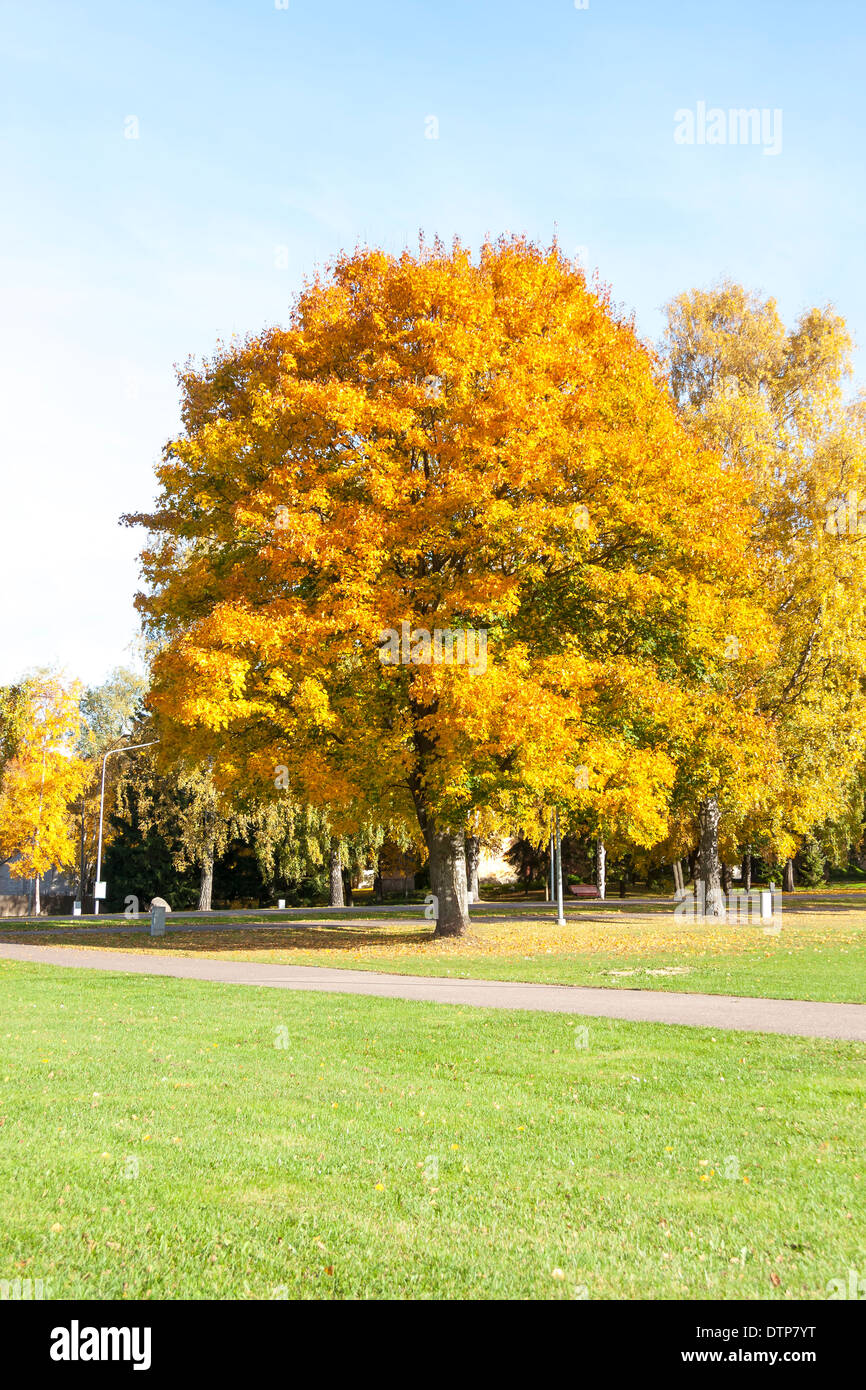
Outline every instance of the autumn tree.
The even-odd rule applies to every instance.
[[[4,709],[4,735],[9,755],[5,761],[0,789],[0,860],[9,861],[9,873],[14,877],[31,879],[30,911],[40,914],[40,878],[48,868],[70,866],[74,859],[71,811],[72,802],[81,792],[89,775],[86,763],[74,753],[79,729],[79,689],[49,672],[40,672],[23,680]]]
[[[344,256],[302,290],[287,327],[270,329],[182,372],[183,433],[166,447],[154,512],[127,518],[151,533],[142,560],[147,589],[137,602],[156,641],[151,703],[169,745],[212,767],[219,786],[275,795],[275,769],[286,767],[288,794],[321,807],[343,831],[363,820],[402,825],[426,843],[440,935],[460,933],[467,925],[465,841],[479,809],[507,824],[541,823],[547,806],[573,802],[578,767],[589,766],[590,788],[612,758],[646,760],[630,791],[635,819],[664,819],[671,769],[651,763],[651,739],[669,742],[724,664],[724,641],[751,526],[740,481],[694,443],[678,419],[655,362],[602,290],[561,254],[515,238],[484,245],[476,259],[461,245],[428,247],[396,257],[371,249]]]
[[[843,320],[830,308],[809,308],[789,330],[782,322],[775,303],[728,281],[711,290],[683,293],[669,305],[665,348],[672,387],[685,423],[702,444],[718,452],[749,489],[753,504],[748,541],[755,557],[754,580],[776,641],[758,652],[753,628],[730,625],[730,686],[737,705],[773,725],[776,748],[774,764],[760,769],[764,787],[758,796],[742,797],[744,758],[718,758],[718,730],[707,724],[687,764],[701,839],[703,878],[718,878],[718,834],[726,835],[730,857],[757,847],[785,862],[812,827],[845,814],[846,803],[857,794],[856,783],[866,736],[866,482],[866,409],[862,400],[844,401],[843,383],[850,370],[850,338]]]
[[[0,687],[0,780],[7,765],[18,753],[26,721],[28,688],[26,681]]]

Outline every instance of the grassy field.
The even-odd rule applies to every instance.
[[[224,959],[360,968],[423,975],[513,980],[848,1002],[866,1002],[866,913],[838,906],[832,910],[784,911],[782,932],[770,937],[755,926],[680,926],[669,911],[654,916],[585,914],[570,918],[565,929],[527,915],[517,922],[474,918],[470,935],[455,941],[432,941],[430,924],[418,920],[340,921],[290,930],[240,925],[237,931],[172,935],[160,940],[119,934],[106,925],[100,937],[76,935],[74,928],[56,940],[153,952],[212,956]],[[2,934],[10,939],[27,940],[10,925]]]
[[[505,1297],[550,1298],[826,1298],[828,1281],[866,1268],[866,1047],[854,1044],[482,1010],[81,972],[0,961],[0,1279],[43,1279],[55,1298]]]

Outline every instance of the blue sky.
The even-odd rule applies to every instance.
[[[130,657],[139,536],[117,526],[118,515],[150,502],[153,464],[177,423],[174,364],[211,351],[216,341],[283,319],[303,276],[343,247],[369,241],[397,252],[423,232],[477,244],[486,233],[523,232],[585,257],[649,339],[659,336],[662,305],[679,290],[727,275],[775,296],[787,320],[808,305],[833,301],[866,345],[863,71],[866,67],[866,9],[860,0],[692,3],[543,0],[292,0],[130,0],[86,4],[19,1],[2,7],[0,278],[4,303],[0,401],[4,478],[2,494],[0,681],[51,662],[91,682]],[[782,111],[782,144],[776,155],[757,145],[676,144],[674,112],[709,107]]]

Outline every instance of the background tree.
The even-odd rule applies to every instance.
[[[728,281],[710,291],[688,291],[669,304],[666,349],[672,387],[684,420],[702,442],[723,455],[729,467],[743,478],[754,501],[749,541],[756,558],[755,578],[777,641],[755,661],[754,633],[732,624],[731,687],[737,702],[774,726],[778,755],[759,800],[740,795],[744,759],[715,766],[714,778],[706,778],[698,806],[705,879],[718,873],[712,859],[720,816],[730,820],[729,835],[746,845],[755,839],[757,822],[764,850],[783,864],[812,826],[843,812],[862,758],[866,728],[866,527],[858,529],[858,500],[866,497],[866,418],[862,401],[844,403],[841,386],[849,370],[850,339],[843,320],[830,308],[807,310],[789,331],[781,321],[773,299],[763,299]],[[692,793],[701,791],[693,769],[702,760],[698,744],[690,762]]]
[[[119,746],[141,716],[148,683],[147,676],[124,667],[116,667],[101,684],[87,687],[81,698],[81,729],[78,745],[79,755],[96,760],[107,748]]]
[[[25,726],[27,709],[27,690],[26,681],[0,687],[0,781],[8,763],[14,758],[18,751]]]
[[[108,844],[103,863],[108,895],[105,905],[110,912],[124,910],[131,896],[145,909],[156,895],[164,897],[176,911],[197,907],[200,891],[200,872],[188,863],[180,867],[180,826],[171,823],[171,808],[177,804],[178,793],[173,781],[157,771],[155,764],[142,753],[133,753],[119,760],[121,768],[106,807],[106,823],[109,829]],[[154,804],[160,798],[164,802],[157,812]]]
[[[212,907],[214,865],[217,858],[223,854],[232,840],[244,835],[247,827],[246,816],[226,803],[215,784],[210,766],[205,764],[180,769],[175,774],[180,797],[180,810],[177,819],[180,832],[176,864],[179,869],[193,864],[199,871],[200,883],[198,907],[199,911],[210,911]]]
[[[136,823],[146,838],[153,830],[171,847],[173,866],[178,871],[195,870],[199,879],[198,910],[209,911],[212,907],[215,863],[234,840],[246,838],[249,821],[245,810],[229,802],[216,787],[209,764],[172,763],[166,758],[162,746],[158,743],[129,755],[118,779],[118,809],[127,813],[133,808]],[[148,721],[137,726],[134,742],[147,743],[152,735],[158,732]]]
[[[92,889],[95,878],[98,840],[102,761],[105,754],[131,741],[127,735],[141,719],[148,677],[123,667],[116,667],[103,683],[85,688],[80,702],[81,722],[76,752],[90,764],[90,775],[76,807],[79,840],[78,861],[79,896],[83,902]],[[124,774],[124,757],[112,757],[106,762],[105,805],[109,810],[114,803],[117,782]],[[111,816],[105,816],[103,826],[103,852],[107,851],[115,829]]]
[[[86,763],[75,755],[74,748],[79,729],[79,687],[65,685],[58,675],[42,671],[23,680],[13,698],[11,715],[7,711],[4,737],[11,755],[5,763],[0,791],[0,858],[8,862],[12,877],[31,879],[29,910],[37,915],[41,912],[40,877],[50,868],[67,868],[74,860],[74,843],[72,835],[71,802],[82,790],[89,772]]]

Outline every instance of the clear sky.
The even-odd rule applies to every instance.
[[[586,257],[649,339],[660,333],[662,305],[679,290],[729,276],[775,296],[787,320],[812,303],[834,302],[866,345],[866,291],[863,278],[866,12],[863,0],[590,1],[582,10],[571,0],[287,0],[19,0],[2,4],[0,276],[4,303],[0,399],[3,477],[0,489],[0,681],[35,665],[56,664],[92,683],[130,656],[140,535],[117,526],[118,515],[150,503],[155,459],[177,424],[174,364],[211,351],[217,340],[281,320],[304,275],[345,247],[368,241],[398,251],[423,232],[477,244],[486,233],[523,232]],[[700,107],[767,110],[767,134],[754,144],[699,142]],[[676,112],[694,112],[694,144],[675,142]],[[781,147],[773,154],[769,121],[781,111]]]

